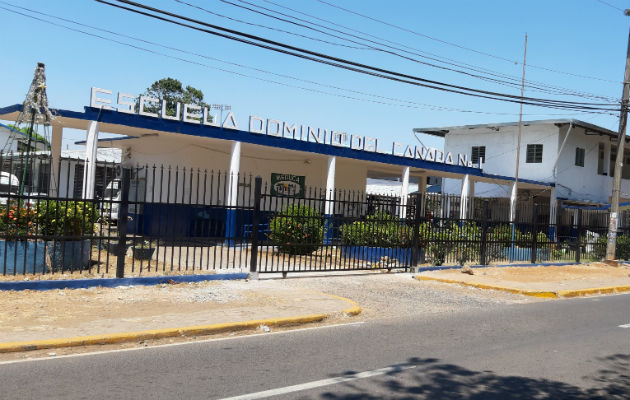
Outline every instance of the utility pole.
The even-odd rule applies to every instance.
[[[522,118],[523,104],[522,100],[524,96],[525,77],[526,65],[527,43],[527,34],[525,34],[523,67],[521,89],[521,97],[519,117],[518,131],[516,155],[515,180],[513,184],[510,199],[510,219],[512,227],[511,241],[510,262],[512,262],[514,258],[514,248],[516,217],[516,211],[518,196],[518,187],[520,156],[522,125]]]
[[[616,243],[619,214],[619,207],[622,170],[624,158],[624,152],[629,99],[630,91],[630,30],[629,32],[627,54],[623,84],[620,118],[617,142],[617,151],[615,163],[611,201],[611,210],[610,214],[608,235],[606,257],[606,261],[611,261],[615,260]],[[630,16],[630,9],[624,11],[625,16]]]

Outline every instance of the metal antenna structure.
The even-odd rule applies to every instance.
[[[43,139],[48,142],[48,137],[47,130],[53,120],[53,116],[48,106],[48,100],[46,90],[46,82],[45,67],[44,63],[39,62],[35,69],[33,79],[30,86],[23,104],[22,110],[17,117],[15,125],[18,131],[26,124],[26,129],[27,141],[23,166],[22,178],[20,182],[19,196],[23,196],[27,173],[31,149],[33,143],[33,139],[39,140],[43,137],[37,134],[37,126],[43,125],[45,132]],[[10,145],[10,139],[5,146]],[[14,141],[16,133],[12,135]]]

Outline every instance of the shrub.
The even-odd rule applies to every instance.
[[[616,247],[616,258],[623,260],[630,260],[630,236],[625,235],[617,236]]]
[[[454,222],[444,227],[433,232],[425,238],[429,241],[427,248],[427,252],[435,265],[442,265],[449,254],[454,254],[458,262],[462,265],[466,262],[477,258],[480,252],[480,244],[482,233],[481,228],[474,223],[468,222],[461,224]]]
[[[615,257],[620,260],[630,260],[630,236],[626,235],[617,235]],[[607,235],[603,234],[597,239],[597,243],[593,246],[593,250],[590,256],[595,260],[602,260],[606,257],[607,241]]]
[[[310,207],[302,205],[292,205],[284,208],[279,214],[272,218],[269,225],[270,231],[268,237],[277,247],[279,252],[298,255],[310,254],[319,248],[323,242],[324,230],[322,218],[320,214],[314,209]]]
[[[37,234],[37,215],[34,209],[17,202],[11,202],[11,203],[0,208],[0,235],[17,240],[26,240],[28,236],[35,235]]]
[[[48,201],[41,201],[38,205],[40,227],[43,234],[49,236],[81,236],[93,233],[94,225],[98,218],[98,211],[94,204],[90,202],[80,201],[59,201],[52,200]]]
[[[508,224],[501,224],[493,227],[489,229],[488,240],[499,242],[504,245],[508,246],[512,239],[512,227]]]
[[[357,246],[380,247],[410,247],[412,240],[412,227],[406,225],[390,214],[383,212],[376,212],[366,217],[365,221],[356,221],[351,223],[345,224],[340,227],[342,243],[346,245]]]
[[[498,242],[506,247],[511,245],[512,239],[512,226],[509,224],[501,224],[490,229],[488,237],[488,240]],[[531,243],[533,238],[531,232],[521,232],[518,228],[514,227],[514,238],[515,244],[524,246],[529,243]],[[542,232],[537,232],[537,243],[549,243],[550,239]]]

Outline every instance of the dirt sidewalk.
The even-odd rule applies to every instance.
[[[0,342],[17,342],[171,328],[238,322],[274,318],[298,317],[302,315],[323,314],[335,315],[352,306],[345,300],[319,292],[286,288],[272,290],[257,288],[256,282],[238,281],[214,281],[199,283],[109,288],[74,289],[42,291],[7,291],[0,294]]]
[[[627,287],[630,283],[630,268],[627,264],[617,267],[613,267],[603,263],[591,263],[583,264],[559,266],[519,267],[501,267],[473,268],[474,275],[463,274],[459,269],[421,272],[418,279],[433,279],[480,287],[499,287],[523,291],[536,292],[564,293],[577,292],[598,288]]]

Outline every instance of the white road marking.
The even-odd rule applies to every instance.
[[[406,370],[416,368],[416,365],[408,365],[404,366],[395,366],[343,376],[315,381],[279,388],[253,393],[237,396],[221,399],[224,400],[250,400],[261,399],[279,395],[291,393],[340,383],[372,377],[391,373],[395,373]]]
[[[619,325],[620,328],[630,328],[630,323],[622,325]]]
[[[83,353],[54,356],[4,361],[0,361],[0,365],[37,361],[55,360],[65,358],[80,357],[112,353],[134,351],[148,350],[152,349],[197,344],[229,340],[253,338],[254,337],[294,333],[298,332],[321,329],[340,327],[356,326],[364,324],[365,320],[351,323],[328,325],[312,327],[283,331],[270,332],[245,335],[240,335],[221,338],[216,338],[200,340],[191,339],[190,341],[157,345],[150,345],[146,347],[141,347],[121,349],[116,349],[101,351],[87,352]],[[51,352],[57,351],[54,349],[47,349]]]

